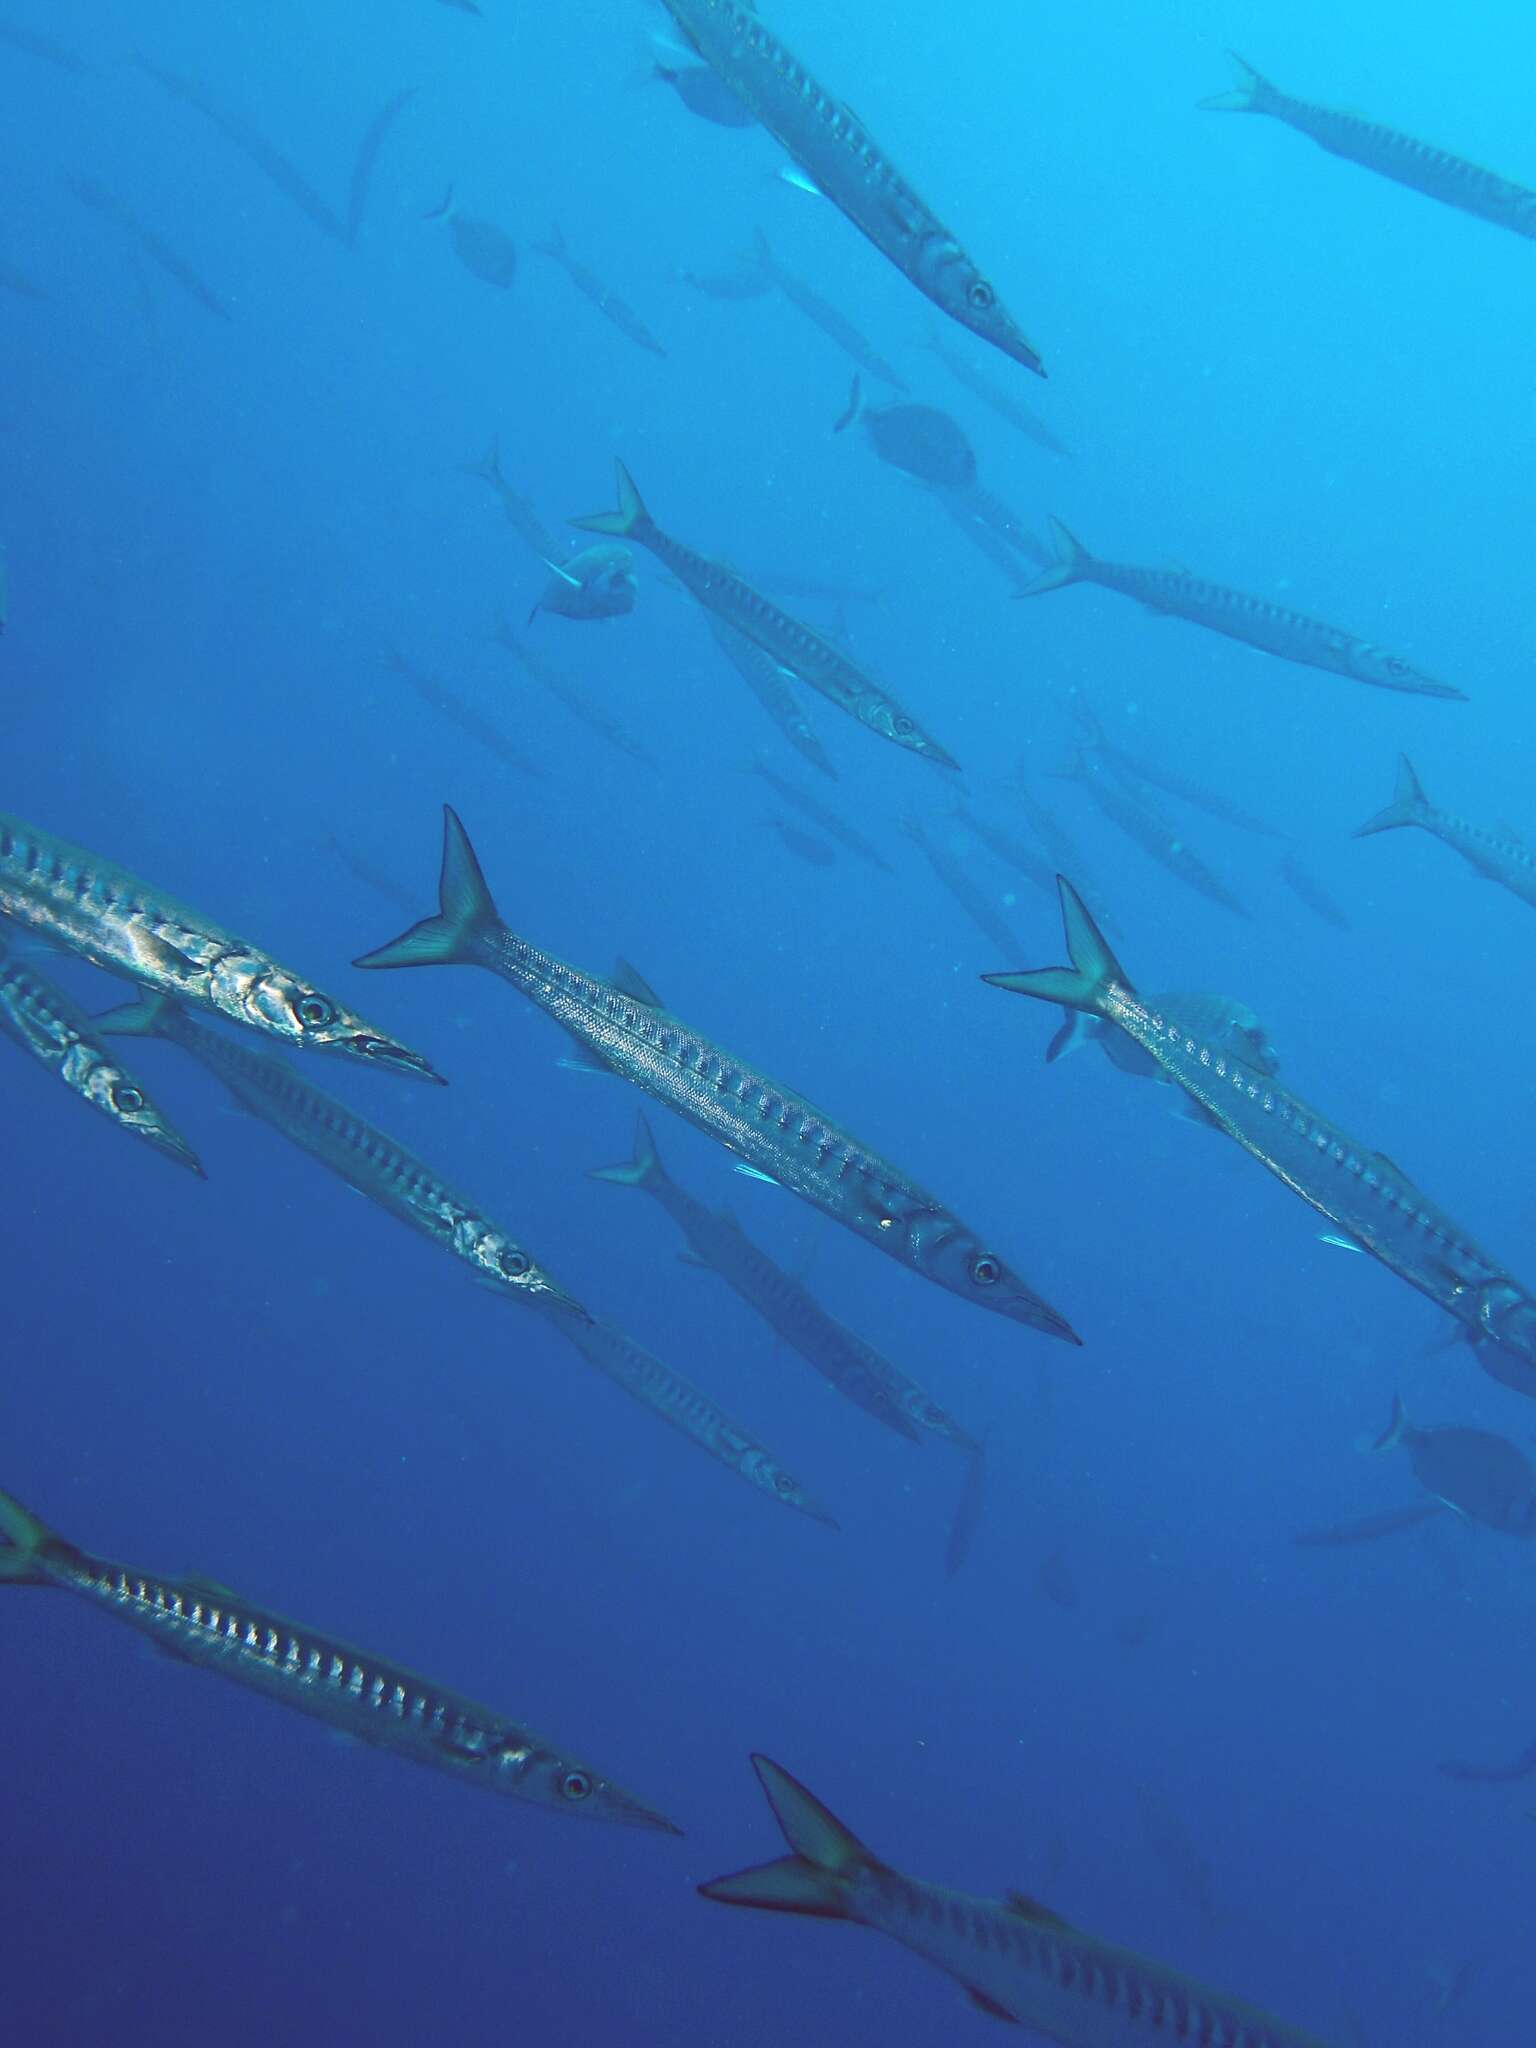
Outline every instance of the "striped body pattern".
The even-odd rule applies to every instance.
[[[0,930],[0,1031],[58,1078],[64,1087],[121,1128],[201,1176],[202,1169],[195,1153],[154,1104],[144,1088],[93,1032],[88,1019],[62,991],[13,953]]]
[[[948,229],[900,175],[847,105],[834,98],[766,26],[746,0],[663,0],[688,41],[834,205],[937,307],[1024,366],[1043,375],[1040,357],[1001,306],[995,292]]]
[[[496,1794],[627,1824],[666,1828],[670,1825],[617,1787],[503,1715],[396,1666],[275,1616],[210,1583],[165,1580],[95,1557],[51,1539],[33,1560],[40,1580],[76,1592],[146,1635],[169,1654],[233,1680],[344,1732]]]
[[[670,1015],[543,952],[500,924],[472,935],[469,956],[520,989],[610,1068],[680,1114],[743,1159],[920,1275],[995,1312],[1075,1342],[1064,1319],[1014,1275],[932,1196],[841,1130],[806,1101],[766,1080]]]
[[[611,1324],[562,1318],[555,1325],[587,1362],[756,1488],[830,1526],[837,1526],[831,1517],[769,1451],[692,1384]]]
[[[1122,782],[1102,770],[1093,756],[1084,756],[1078,777],[1104,816],[1159,865],[1192,890],[1237,915],[1247,917],[1250,913],[1185,841],[1176,827],[1142,798],[1131,793]]]
[[[0,913],[107,970],[210,1009],[291,1044],[346,1053],[371,1063],[437,1080],[424,1058],[379,1036],[358,1017],[275,962],[267,954],[142,883],[122,869],[67,842],[0,813]]]
[[[844,1881],[848,1918],[884,1933],[957,1977],[990,2010],[1031,2027],[1068,2048],[1153,2048],[1159,2041],[1201,2048],[1324,2048],[1315,2038],[1148,1959],[1098,1940],[1039,1909],[972,1896],[913,1880],[872,1860]]]
[[[214,1032],[170,1007],[162,1009],[154,1025],[215,1074],[243,1109],[274,1128],[380,1206],[467,1264],[479,1280],[509,1298],[556,1306],[585,1319],[587,1312],[553,1281],[528,1252],[418,1158],[334,1098],[310,1086],[286,1062]]]
[[[706,611],[706,618],[715,641],[772,722],[792,747],[829,778],[836,779],[838,772],[810,724],[793,691],[788,672],[768,652],[712,611]]]
[[[1536,906],[1536,858],[1528,847],[1507,831],[1490,830],[1436,806],[1425,804],[1413,821],[1461,855],[1478,873],[1502,886],[1532,906]]]
[[[1353,635],[1268,600],[1210,582],[1187,572],[1108,562],[1095,557],[1077,566],[1077,575],[1127,596],[1153,611],[1179,617],[1272,655],[1377,687],[1444,698],[1461,698],[1462,692],[1419,672],[1404,659]]]

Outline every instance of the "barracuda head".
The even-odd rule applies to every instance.
[[[982,1243],[952,1216],[937,1210],[921,1212],[905,1223],[912,1261],[925,1277],[985,1309],[1075,1343],[1080,1342],[1068,1323],[1010,1269],[999,1254]]]
[[[871,697],[859,710],[860,719],[881,736],[943,767],[957,769],[961,765],[939,743],[921,729],[915,720],[899,707],[882,698]]]
[[[1384,688],[1447,699],[1465,701],[1465,693],[1418,670],[1401,656],[1361,640],[1340,636],[1349,671],[1359,680]]]
[[[682,1833],[674,1824],[586,1766],[515,1737],[494,1752],[494,1760],[506,1779],[505,1789],[518,1797],[531,1799],[546,1807],[616,1824],[648,1828],[675,1834]]]
[[[502,1295],[571,1313],[587,1324],[594,1320],[587,1310],[542,1269],[530,1254],[504,1233],[473,1218],[466,1218],[458,1225],[459,1249],[478,1269],[485,1285]]]
[[[161,1114],[132,1076],[109,1059],[96,1059],[79,1078],[80,1093],[124,1129],[145,1140],[163,1154],[203,1178],[203,1168],[191,1147]]]
[[[376,1033],[364,1020],[337,1002],[268,961],[248,958],[242,961],[222,963],[217,980],[225,981],[232,967],[244,968],[233,990],[239,1013],[260,1031],[277,1034],[306,1049],[335,1051],[379,1067],[440,1083],[442,1079],[423,1056]]]
[[[1043,361],[999,301],[996,291],[952,237],[930,237],[919,259],[914,282],[951,317],[1042,378],[1046,374]]]
[[[792,1475],[777,1465],[767,1452],[755,1449],[748,1452],[742,1460],[739,1468],[743,1476],[779,1501],[798,1509],[824,1525],[834,1528],[839,1526],[833,1517],[818,1504]]]

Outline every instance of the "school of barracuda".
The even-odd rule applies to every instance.
[[[477,967],[535,1003],[571,1042],[560,1068],[620,1079],[718,1142],[746,1177],[798,1197],[914,1277],[1058,1342],[1093,1344],[1093,1303],[1047,1300],[1054,1234],[1074,1231],[1071,1213],[994,1237],[964,1221],[906,1165],[883,1158],[774,1071],[772,1004],[754,1044],[726,1051],[706,1013],[685,1021],[624,961],[607,978],[544,949],[562,938],[519,904],[508,927],[457,811],[448,803],[435,911],[424,866],[438,791],[422,790],[415,873],[386,873],[333,837],[334,859],[418,920],[386,944],[339,932],[331,959],[285,966],[282,934],[238,935],[177,875],[138,880],[129,848],[88,849],[89,818],[0,819],[0,1034],[30,1058],[34,1085],[62,1087],[160,1157],[203,1175],[196,1151],[124,1057],[128,1039],[165,1039],[219,1079],[236,1105],[429,1242],[504,1303],[540,1310],[585,1362],[759,1493],[835,1531],[838,1520],[783,1459],[694,1381],[586,1304],[602,1273],[552,1275],[539,1256],[535,1205],[496,1221],[402,1144],[310,1080],[358,1068],[440,1083],[453,1075],[327,990],[333,968]],[[1536,1398],[1536,1292],[1379,1149],[1291,1090],[1264,1024],[1238,995],[1138,993],[1117,950],[1156,976],[1162,935],[1114,925],[1114,877],[1092,875],[1029,762],[1017,782],[960,784],[957,760],[907,706],[937,694],[920,672],[877,679],[837,631],[798,616],[793,578],[727,562],[661,527],[620,460],[616,508],[569,519],[594,545],[561,538],[521,491],[495,441],[467,473],[484,483],[548,579],[527,622],[484,622],[519,680],[545,691],[638,774],[663,770],[649,743],[527,633],[538,613],[602,629],[613,661],[654,559],[671,587],[671,616],[697,615],[767,721],[743,710],[741,759],[783,852],[818,870],[863,862],[869,887],[893,887],[903,835],[998,959],[980,982],[1051,1005],[1055,1036],[1026,1039],[1048,1064],[1091,1041],[1122,1074],[1159,1083],[1211,1141],[1221,1134],[1318,1213],[1326,1244],[1363,1253],[1435,1305],[1502,1387]],[[820,81],[749,0],[667,0],[650,56],[683,112],[727,131],[767,130],[798,186],[838,212],[927,302],[920,348],[993,415],[1040,450],[1066,456],[1041,383],[1057,349],[1029,316],[1031,283],[1052,244],[1038,221],[1011,246],[971,251],[902,173],[901,114],[885,112],[877,138],[840,95],[874,99],[857,80]],[[978,1898],[900,1874],[756,1744],[773,1730],[741,1731],[789,1854],[698,1886],[708,1901],[872,1926],[953,1978],[976,2009],[1077,2048],[1185,2041],[1211,2048],[1321,2048],[1320,2038],[1076,1926],[1028,1897]],[[0,1582],[72,1591],[173,1655],[466,1785],[563,1812],[676,1835],[678,1824],[518,1720],[196,1577],[162,1578],[85,1550],[0,1492]],[[1098,557],[1051,515],[1054,555],[979,481],[976,447],[946,411],[911,397],[902,367],[746,222],[737,269],[687,278],[720,301],[781,298],[863,374],[898,394],[873,402],[857,374],[837,432],[940,503],[1024,598],[1087,583],[1258,650],[1250,721],[1281,709],[1298,667],[1454,706],[1465,694],[1396,650],[1204,575]],[[674,1179],[644,1114],[628,1162],[586,1168],[609,1186],[649,1193],[686,1241],[685,1261],[722,1281],[843,1400],[914,1446],[948,1445],[965,1460],[944,1569],[961,1571],[987,1513],[984,1412],[957,1419],[922,1384],[920,1362],[885,1357],[760,1248],[737,1217]],[[1050,767],[1170,881],[1245,920],[1256,914],[1185,834],[1184,811],[1286,846],[1279,877],[1321,922],[1348,930],[1351,917],[1300,861],[1287,827],[1124,740],[1073,689],[1074,744]],[[1295,1536],[1314,1548],[1372,1542],[1447,1512],[1520,1539],[1536,1533],[1536,1474],[1517,1444],[1488,1430],[1411,1424],[1400,1400],[1375,1450],[1398,1453],[1427,1500]],[[1340,158],[1485,222],[1536,237],[1536,193],[1368,118],[1291,97],[1237,58],[1238,85],[1201,106],[1270,115]],[[412,94],[391,99],[363,136],[347,209],[336,209],[258,130],[194,82],[137,55],[143,73],[245,157],[327,238],[355,244],[376,160]],[[1356,836],[1416,826],[1524,903],[1536,906],[1536,857],[1513,829],[1438,808],[1404,756],[1391,800]],[[924,766],[902,819],[861,818],[844,793],[828,704]],[[524,288],[518,241],[450,190],[425,213],[438,247],[494,292]],[[76,200],[216,319],[235,309],[140,212],[96,180],[74,180]],[[543,774],[517,731],[392,649],[384,670],[515,775]],[[532,244],[595,316],[646,355],[668,356],[646,319],[584,260],[573,224]],[[1002,873],[1062,914],[1067,964],[1026,967]],[[130,985],[94,1018],[50,978],[64,955]],[[1171,1815],[1143,1820],[1206,1911],[1208,1869]],[[871,1060],[961,1060],[965,1027],[958,1001],[951,1043],[872,1042]],[[0,30],[17,53],[87,74],[92,66],[32,31]],[[1506,1765],[1445,1764],[1452,1777],[1499,1782],[1536,1772],[1535,1748]],[[1075,1605],[1073,1575],[1060,1554],[1042,1569],[1044,1597]],[[1022,1121],[1043,1074],[1000,1090],[1000,1111]],[[646,488],[671,520],[666,462],[647,458]],[[874,594],[808,583],[810,609]],[[477,986],[473,1019],[492,1030],[497,997]],[[33,297],[35,281],[0,265],[0,287]],[[696,896],[700,924],[727,911]],[[616,1229],[640,1205],[613,1203]]]

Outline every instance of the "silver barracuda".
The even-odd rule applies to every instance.
[[[0,927],[0,1031],[57,1078],[63,1086],[118,1127],[203,1178],[203,1169],[193,1149],[156,1107],[143,1085],[100,1040],[89,1019],[72,1000],[14,951],[4,930]]]
[[[592,1170],[591,1178],[648,1192],[688,1239],[693,1263],[714,1272],[786,1342],[849,1401],[912,1442],[920,1442],[924,1429],[969,1450],[975,1443],[916,1383],[825,1311],[812,1294],[756,1245],[729,1210],[712,1210],[685,1190],[664,1168],[644,1114],[638,1117],[633,1159],[623,1164]]]
[[[633,1398],[761,1492],[826,1526],[838,1528],[837,1522],[770,1451],[731,1418],[710,1397],[611,1323],[600,1321],[580,1323],[569,1317],[552,1318],[552,1323],[587,1363],[629,1393]]]
[[[1006,919],[987,892],[950,853],[947,848],[929,836],[919,819],[910,815],[902,821],[902,829],[922,853],[936,878],[988,943],[1006,952],[1013,949],[1018,942]]]
[[[917,1274],[985,1308],[1072,1342],[1078,1341],[1063,1318],[1018,1278],[935,1197],[842,1131],[811,1104],[753,1070],[638,994],[587,974],[524,941],[501,921],[464,827],[447,805],[439,913],[418,923],[395,941],[360,958],[360,967],[383,968],[460,964],[484,967],[524,993],[610,1070],[658,1099],[754,1167]]]
[[[210,1671],[380,1749],[438,1770],[463,1784],[559,1812],[677,1834],[680,1830],[609,1780],[505,1716],[409,1670],[255,1605],[205,1578],[165,1579],[86,1552],[58,1537],[10,1495],[0,1492],[0,1584],[42,1586],[71,1591],[132,1627],[166,1654],[196,1668]],[[498,1643],[506,1634],[499,1617],[484,1624]]]
[[[880,1861],[805,1786],[760,1754],[751,1761],[792,1854],[700,1885],[702,1897],[725,1904],[852,1922],[889,1936],[957,1981],[975,2007],[992,2017],[1021,2024],[1065,2048],[1155,2048],[1155,2044],[1208,2044],[1208,2048],[1324,2048],[1322,2041],[1156,1962],[1101,1940],[1019,1893],[997,1900],[961,1893],[906,1876]]]
[[[439,677],[417,668],[396,651],[392,651],[383,661],[386,669],[401,676],[429,708],[467,733],[504,765],[531,778],[542,779],[545,771],[496,724],[465,699],[447,687]]]
[[[1316,1210],[1340,1226],[1358,1246],[1452,1315],[1476,1345],[1479,1362],[1499,1381],[1529,1396],[1536,1396],[1536,1300],[1426,1197],[1390,1159],[1365,1147],[1233,1050],[1229,1040],[1214,1042],[1139,995],[1069,882],[1058,880],[1071,967],[987,975],[989,984],[1108,1020],[1138,1046],[1239,1145]]]
[[[919,344],[937,357],[952,377],[1007,423],[1041,447],[1058,456],[1068,456],[1071,452],[1038,415],[971,362],[962,345],[957,347],[942,330],[931,326]]]
[[[999,861],[1036,887],[1054,895],[1055,886],[1052,868],[1041,850],[990,818],[977,814],[963,799],[956,798],[952,817]]]
[[[841,311],[778,260],[761,229],[755,231],[754,256],[763,274],[802,315],[873,376],[903,392],[909,388],[901,376]]]
[[[760,755],[754,755],[752,768],[780,797],[832,838],[872,866],[886,873],[894,872],[891,865],[869,839],[850,824],[840,812],[777,773]]]
[[[905,181],[849,107],[816,81],[746,0],[662,0],[684,36],[830,202],[940,310],[1036,374],[1044,375],[1043,361],[999,301],[998,294],[936,214]]]
[[[309,1085],[285,1060],[220,1034],[189,1017],[171,998],[154,992],[95,1019],[95,1030],[109,1036],[159,1036],[174,1042],[216,1076],[241,1108],[276,1130],[383,1209],[465,1263],[479,1283],[509,1299],[552,1305],[590,1322],[588,1312],[546,1273],[529,1252],[409,1151],[338,1100]]]
[[[839,779],[838,772],[809,721],[793,689],[790,673],[762,648],[711,610],[703,614],[716,644],[785,740],[817,769],[832,780]]]
[[[1063,778],[1082,785],[1104,817],[1169,874],[1196,893],[1245,919],[1251,914],[1188,844],[1181,831],[1141,794],[1135,794],[1088,753],[1079,751]]]
[[[1029,598],[1077,582],[1090,582],[1127,596],[1154,613],[1177,617],[1279,658],[1385,689],[1465,702],[1465,693],[1419,671],[1404,658],[1349,633],[1267,600],[1214,583],[1185,571],[1110,562],[1090,554],[1058,520],[1049,521],[1058,552],[1058,562],[1035,578],[1021,595]]]
[[[575,519],[571,523],[581,529],[633,540],[662,560],[699,604],[763,649],[784,669],[821,693],[879,737],[946,768],[959,765],[914,719],[831,641],[786,612],[724,564],[701,555],[664,532],[650,516],[624,463],[616,462],[619,510]]]
[[[1536,192],[1428,143],[1399,132],[1350,110],[1331,108],[1297,99],[1276,88],[1234,52],[1227,52],[1238,73],[1237,89],[1199,101],[1201,109],[1270,115],[1309,137],[1326,151],[1452,207],[1529,238],[1536,238]]]
[[[352,1011],[275,961],[270,955],[100,857],[11,816],[0,814],[0,914],[100,967],[211,1010],[297,1047],[338,1052],[371,1065],[437,1082],[442,1081],[424,1057],[380,1035]]]
[[[601,699],[585,689],[556,664],[521,640],[502,619],[491,638],[506,651],[528,674],[563,704],[567,711],[616,750],[647,767],[655,768],[659,765],[654,754],[618,719]]]
[[[1084,744],[1105,761],[1122,781],[1148,785],[1231,826],[1264,837],[1284,839],[1287,833],[1239,805],[1220,791],[1213,790],[1178,771],[1129,751],[1109,734],[1079,688],[1072,691],[1072,710],[1084,730]]]
[[[638,314],[584,263],[570,253],[559,226],[554,226],[549,241],[535,245],[539,252],[563,269],[575,288],[585,297],[633,344],[659,357],[669,353],[650,331]]]
[[[1458,815],[1438,808],[1429,801],[1410,762],[1402,755],[1392,802],[1356,830],[1353,837],[1365,837],[1396,828],[1419,827],[1452,848],[1479,874],[1501,886],[1528,904],[1536,908],[1536,856],[1515,833],[1506,828],[1496,829],[1473,824]]]

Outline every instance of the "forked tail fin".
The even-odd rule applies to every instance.
[[[631,475],[622,461],[615,461],[619,501],[618,510],[571,519],[568,523],[580,529],[618,537],[641,537],[654,530],[654,525]]]
[[[42,1557],[57,1541],[44,1523],[10,1495],[0,1491],[0,1533],[6,1541],[0,1549],[0,1584],[50,1584],[49,1574],[41,1565]]]
[[[1046,1050],[1045,1059],[1047,1063],[1055,1063],[1090,1042],[1095,1028],[1081,1011],[1069,1010],[1064,1013],[1064,1023],[1052,1038]]]
[[[840,434],[860,419],[864,408],[861,381],[856,373],[852,380],[849,399],[844,410],[833,425],[832,431],[834,435]]]
[[[1050,516],[1048,522],[1051,536],[1056,548],[1058,559],[1013,595],[1028,598],[1086,578],[1094,557],[1056,517]]]
[[[1352,836],[1361,837],[1396,828],[1422,824],[1429,809],[1428,801],[1417,776],[1406,755],[1400,755],[1396,785],[1391,803],[1356,829]]]
[[[1268,112],[1277,94],[1268,81],[1235,52],[1228,50],[1227,54],[1236,70],[1237,76],[1234,88],[1226,92],[1207,97],[1197,103],[1200,110],[1260,113]]]
[[[699,1885],[700,1895],[722,1903],[836,1919],[850,1918],[844,1895],[845,1881],[874,1860],[854,1835],[796,1779],[762,1754],[751,1757],[773,1812],[794,1854]]]
[[[1390,1422],[1386,1430],[1373,1441],[1371,1448],[1378,1453],[1396,1447],[1402,1442],[1410,1427],[1405,1407],[1400,1395],[1395,1394]]]
[[[1129,992],[1132,985],[1074,888],[1063,876],[1057,876],[1071,967],[985,975],[982,979],[994,986],[1057,1004],[1066,1009],[1108,1017],[1107,991],[1112,983]]]
[[[628,1187],[651,1188],[666,1180],[647,1119],[641,1113],[637,1118],[633,1158],[628,1162],[591,1170],[588,1177]]]
[[[173,1023],[182,1014],[180,1006],[171,995],[144,987],[137,998],[95,1016],[92,1021],[95,1029],[105,1036],[169,1036]]]
[[[392,942],[358,958],[353,964],[366,969],[473,963],[479,942],[501,929],[501,921],[468,836],[454,809],[445,803],[439,914],[422,920]]]

